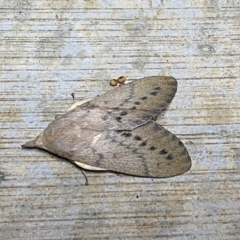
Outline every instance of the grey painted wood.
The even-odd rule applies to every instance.
[[[155,1],[138,1],[138,3],[123,0],[115,1],[79,1],[69,0],[49,1],[45,0],[33,1],[2,0],[0,4],[0,183],[0,239],[212,239],[239,239],[240,231],[240,204],[239,200],[240,172],[240,103],[239,99],[240,83],[240,29],[240,5],[238,1]],[[21,150],[20,145],[39,134],[56,115],[65,111],[72,103],[71,93],[75,92],[77,100],[93,97],[110,89],[109,78],[125,75],[130,79],[139,78],[150,75],[173,75],[178,81],[178,92],[167,110],[162,113],[159,122],[183,140],[192,158],[193,164],[191,171],[181,176],[168,179],[151,179],[104,173],[87,172],[90,185],[86,187],[80,170],[66,161],[44,152],[36,150]]]

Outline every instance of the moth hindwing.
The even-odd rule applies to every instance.
[[[189,170],[191,166],[191,159],[183,143],[173,134],[157,123],[152,121],[152,117],[156,115],[168,105],[172,101],[177,89],[177,81],[172,77],[153,76],[140,79],[113,89],[82,104],[62,115],[49,124],[47,128],[35,139],[23,145],[22,147],[33,147],[40,148],[65,158],[78,165],[86,169],[99,170],[108,170],[137,176],[152,177],[169,177],[181,174]]]

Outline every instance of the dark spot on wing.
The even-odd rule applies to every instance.
[[[182,152],[181,154],[180,152],[180,156],[187,154],[186,153],[186,149],[184,148]]]
[[[143,141],[139,146],[146,146],[147,145],[147,141]]]
[[[183,146],[183,144],[180,140],[179,142],[179,145],[182,146]]]
[[[154,127],[154,131],[158,131],[159,129],[163,129],[162,128],[159,124],[154,124],[153,129]]]
[[[155,87],[154,90],[160,90],[160,87]]]
[[[162,133],[161,133],[163,137],[168,136],[171,134],[170,132],[164,129],[163,129]],[[160,125],[159,126],[162,128]]]
[[[100,163],[103,158],[104,158],[103,154],[99,153],[98,154],[97,153],[98,157],[95,162],[95,163],[97,167],[100,166]]]
[[[75,151],[69,151],[66,153],[69,158],[71,158],[75,155]]]
[[[126,137],[130,137],[132,134],[129,132],[124,132],[123,134],[122,132],[122,136]]]
[[[103,115],[102,117],[101,115],[101,119],[105,121],[109,118],[108,117],[107,115]]]
[[[140,102],[134,102],[135,105],[140,105]]]
[[[154,96],[155,96],[159,93],[155,91],[150,93],[150,94]]]
[[[136,108],[136,106],[134,106],[130,109],[133,110],[137,109]]]
[[[137,152],[137,149],[133,149],[132,152],[134,154],[138,153]]]
[[[148,98],[145,96],[139,99],[143,100],[146,100]]]
[[[160,155],[164,155],[167,154],[167,151],[164,149],[159,152]]]
[[[128,111],[123,111],[119,114],[122,116],[129,114],[126,112]]]
[[[171,141],[175,141],[176,140],[176,136],[174,135],[172,135],[171,140]]]
[[[134,138],[134,140],[138,140],[138,141],[142,140],[140,136],[136,135]]]
[[[120,117],[116,117],[115,119],[120,122],[121,122],[122,118]]]
[[[155,146],[151,146],[149,149],[149,150],[153,151],[157,148]]]
[[[165,158],[168,160],[172,160],[173,159],[171,154],[170,154]]]

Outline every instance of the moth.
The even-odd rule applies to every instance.
[[[86,170],[106,171],[111,171],[136,176],[144,177],[165,178],[175,176],[183,173],[187,171],[191,168],[191,160],[186,148],[180,140],[173,134],[151,119],[159,113],[172,101],[177,89],[177,82],[175,78],[163,76],[150,76],[116,87],[111,90],[84,103],[77,104],[66,113],[57,117],[48,126],[36,139],[28,142],[21,146],[24,148],[36,148],[43,149],[54,154],[67,159],[74,164]]]

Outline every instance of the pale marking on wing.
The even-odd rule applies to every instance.
[[[107,171],[107,169],[106,169],[95,167],[85,164],[75,161],[74,162],[75,164],[80,167],[87,170],[100,171]]]
[[[94,136],[92,141],[91,144],[92,145],[94,146],[95,144],[101,136],[103,134],[101,133],[97,134],[96,136]]]
[[[80,101],[73,104],[72,104],[70,108],[68,108],[67,112],[72,110],[81,105],[93,99],[91,98],[87,99],[85,99]]]

